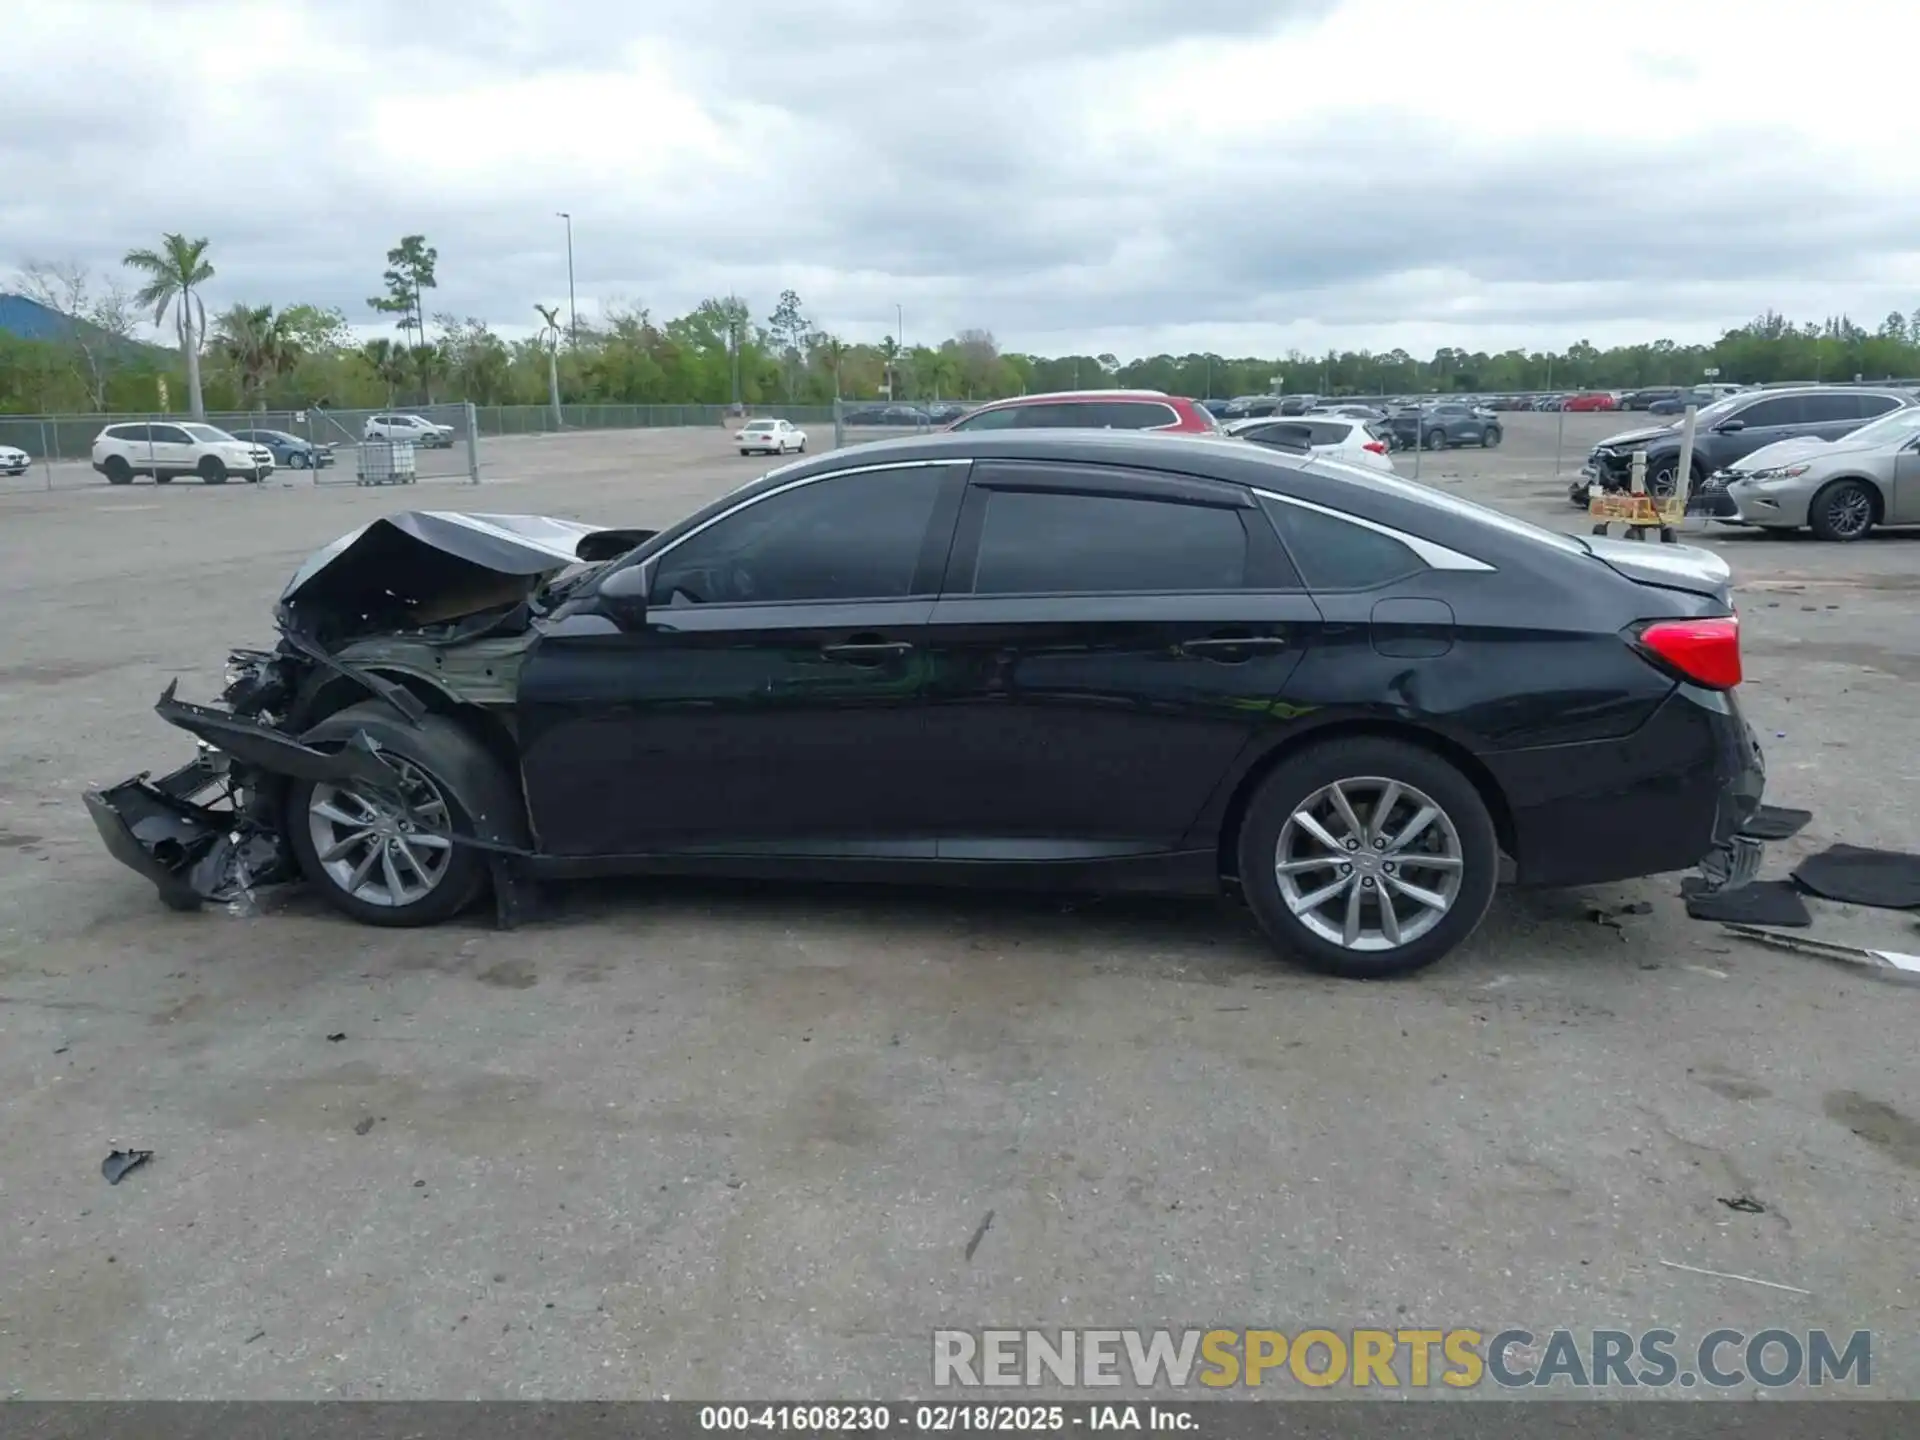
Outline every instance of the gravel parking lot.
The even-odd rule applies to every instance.
[[[148,708],[171,676],[191,695],[217,688],[227,646],[270,639],[268,605],[301,556],[373,514],[410,507],[534,511],[615,523],[658,523],[760,471],[715,428],[489,441],[480,486],[71,486],[0,494],[8,636],[0,698],[0,1377],[25,1397],[882,1397],[926,1392],[935,1326],[1666,1326],[1695,1339],[1716,1327],[1873,1329],[1875,1392],[1917,1397],[1920,1215],[1919,991],[1744,943],[1683,916],[1673,878],[1586,892],[1503,895],[1464,951],[1405,984],[1330,982],[1276,961],[1241,914],[1204,903],[651,882],[568,887],[549,920],[506,934],[478,919],[422,933],[359,929],[295,893],[254,914],[174,915],[103,851],[78,799],[83,785],[177,762],[189,743]],[[1835,546],[1722,532],[1708,537],[1739,574],[1749,672],[1744,700],[1769,749],[1771,800],[1813,809],[1812,827],[1771,856],[1769,874],[1836,840],[1920,851],[1920,536]],[[1421,480],[1544,523],[1580,527],[1553,472],[1558,416],[1518,414],[1501,449],[1421,456]],[[1820,937],[1920,951],[1913,917],[1816,903]],[[1626,417],[1565,416],[1567,468]],[[98,1164],[117,1143],[155,1150],[153,1162],[110,1189]],[[1661,1260],[1774,1281],[1806,1295],[1662,1267]]]

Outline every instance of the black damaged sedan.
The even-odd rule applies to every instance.
[[[1726,565],[1706,551],[1561,536],[1388,476],[1229,442],[1115,432],[942,434],[854,447],[779,468],[661,532],[606,530],[536,517],[404,513],[373,522],[310,558],[279,598],[275,648],[236,651],[218,704],[162,696],[158,712],[202,743],[182,769],[88,794],[105,843],[180,908],[303,877],[346,914],[377,925],[433,924],[491,895],[504,923],[545,876],[637,871],[1237,894],[1280,949],[1342,976],[1386,976],[1436,961],[1478,926],[1499,880],[1558,887],[1699,867],[1712,887],[1746,882],[1760,847],[1741,832],[1762,796],[1762,755],[1736,703],[1741,654]]]

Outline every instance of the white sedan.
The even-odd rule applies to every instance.
[[[1296,452],[1305,452],[1379,471],[1393,472],[1395,468],[1389,452],[1388,432],[1381,423],[1356,417],[1317,413],[1295,418],[1266,417],[1236,422],[1227,427],[1228,435]]]
[[[31,463],[31,457],[24,451],[15,447],[0,445],[0,472],[10,476],[23,475]]]
[[[776,455],[790,452],[805,453],[807,438],[805,431],[783,419],[755,419],[747,422],[734,436],[742,456],[758,453]]]

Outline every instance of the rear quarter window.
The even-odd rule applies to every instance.
[[[1272,520],[1308,589],[1322,591],[1358,591],[1376,588],[1428,569],[1418,555],[1400,541],[1354,522],[1296,504],[1262,497],[1261,504]]]

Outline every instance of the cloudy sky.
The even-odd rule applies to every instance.
[[[1909,103],[1913,0],[1834,0],[1813,10],[1759,0],[946,0],[719,0],[703,5],[636,0],[5,0],[8,86],[0,126],[0,274],[33,257],[106,265],[169,229],[212,239],[210,304],[320,302],[368,325],[387,246],[415,231],[439,248],[440,287],[428,305],[519,332],[537,302],[566,301],[565,210],[572,212],[580,310],[616,300],[675,315],[706,294],[741,293],[764,318],[782,287],[797,289],[814,321],[853,339],[878,339],[902,311],[908,344],[983,326],[1010,349],[1120,353],[1535,346],[1708,337],[1770,305],[1809,319],[1844,310],[1871,328],[1890,310],[1920,308],[1920,108]]]

